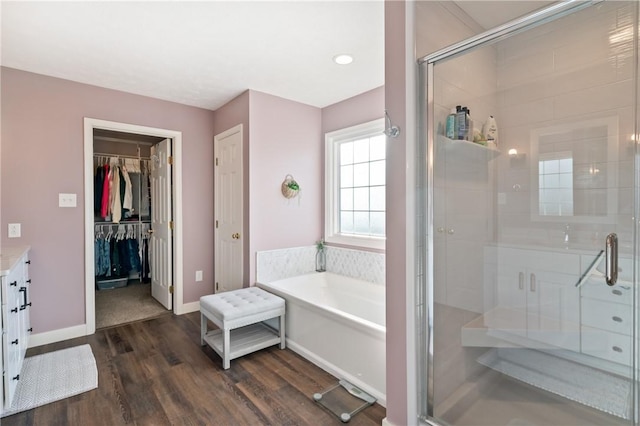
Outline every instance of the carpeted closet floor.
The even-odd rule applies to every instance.
[[[95,298],[96,316],[96,329],[104,328],[139,320],[152,318],[164,314],[172,313],[166,309],[151,296],[151,284],[131,283],[125,287],[106,290],[97,290]]]

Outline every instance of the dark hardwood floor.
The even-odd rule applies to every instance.
[[[220,358],[208,347],[200,347],[200,315],[196,312],[180,316],[166,315],[153,319],[102,330],[93,335],[30,349],[27,356],[43,353],[87,343],[91,345],[98,367],[98,388],[89,392],[1,419],[2,426],[22,425],[117,425],[121,424],[144,425],[338,425],[343,423],[312,400],[312,395],[327,388],[337,382],[335,378],[289,350],[281,350],[275,346],[232,361],[230,369],[223,371]],[[386,410],[376,403],[355,416],[348,424],[354,425],[380,425]]]

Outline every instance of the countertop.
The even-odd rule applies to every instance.
[[[8,275],[9,271],[14,268],[16,264],[29,249],[30,251],[30,246],[20,246],[16,247],[0,248],[0,276]]]

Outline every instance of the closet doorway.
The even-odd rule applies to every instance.
[[[85,118],[85,227],[86,313],[87,334],[92,334],[96,329],[154,317],[172,311],[178,313],[182,301],[180,281],[177,277],[181,276],[180,223],[181,204],[177,190],[180,186],[179,160],[181,133],[172,131]]]

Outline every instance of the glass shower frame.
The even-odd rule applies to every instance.
[[[434,415],[434,279],[434,236],[436,231],[434,219],[434,160],[435,156],[434,99],[434,67],[437,62],[464,54],[478,48],[495,42],[574,13],[598,3],[572,0],[564,3],[557,4],[523,18],[513,21],[421,58],[418,62],[418,112],[419,118],[418,141],[416,149],[417,167],[417,203],[416,221],[417,241],[416,272],[417,320],[416,324],[418,391],[418,416],[421,421],[430,424],[438,424]],[[640,242],[638,238],[638,213],[640,209],[640,159],[637,142],[634,149],[634,188],[633,260],[635,288],[633,292],[634,308],[633,333],[635,342],[633,354],[636,364],[640,353],[639,338],[640,319],[636,314],[640,302],[640,292],[636,289],[638,281]],[[631,366],[635,399],[632,424],[639,425],[640,419],[638,397],[640,393],[638,371],[639,365]],[[635,78],[635,98],[634,111],[636,118],[635,134],[638,135],[637,122],[638,100],[638,76],[636,71]],[[634,39],[637,61],[638,43],[637,27],[640,23],[636,22],[636,33]]]

